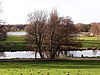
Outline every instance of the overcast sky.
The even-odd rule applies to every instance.
[[[33,11],[36,10],[45,10],[49,12],[51,11],[53,7],[56,7],[59,13],[59,15],[64,16],[69,16],[73,18],[71,19],[75,22],[73,23],[87,23],[96,22],[100,22],[100,0],[0,0],[2,3],[2,10],[5,11],[1,14],[3,19],[5,19],[5,21],[9,24],[23,24],[27,23],[27,14],[28,14]]]

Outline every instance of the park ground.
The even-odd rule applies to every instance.
[[[0,42],[1,44],[10,43],[14,45],[14,46],[12,50],[28,50],[29,49],[26,42],[25,43],[26,36],[8,36],[6,41],[2,41]],[[100,48],[100,36],[96,37],[97,36],[92,37],[83,36],[79,37],[75,37],[80,40],[81,40],[81,41],[83,45],[81,48],[85,49],[90,48]]]
[[[93,61],[95,60],[67,60],[65,61],[38,61],[22,62],[0,62],[0,75],[100,75],[100,61],[98,60]]]
[[[82,41],[83,46],[80,48],[100,48],[100,36],[95,36],[91,37],[85,36],[80,36],[82,37],[77,37],[78,39]]]
[[[91,60],[92,58],[90,58],[86,59],[88,60],[75,60],[79,58],[74,59],[76,58],[73,58],[73,60],[68,60],[52,61],[37,61],[39,60],[35,61],[11,61],[7,62],[3,61],[0,62],[0,75],[100,75],[100,60]],[[6,41],[1,41],[0,43],[2,43],[2,44],[6,42],[15,44],[16,45],[15,48],[17,50],[27,49],[27,48],[26,44],[27,45],[25,41],[26,37],[24,36],[9,36]],[[99,37],[76,37],[81,40],[82,40],[83,45],[84,46],[80,48],[99,48],[100,46],[100,42]],[[97,59],[99,58],[95,58],[93,59]],[[89,61],[88,59],[89,59],[90,59]]]

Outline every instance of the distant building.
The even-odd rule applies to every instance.
[[[92,33],[90,33],[90,36],[94,36],[94,34]]]

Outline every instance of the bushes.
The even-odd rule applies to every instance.
[[[0,50],[12,50],[14,48],[15,44],[16,43],[4,42],[2,43],[0,43]]]
[[[7,36],[7,34],[5,33],[0,33],[0,41],[2,41],[6,40]]]
[[[6,40],[7,36],[7,30],[5,26],[4,25],[0,25],[0,42],[2,40]]]

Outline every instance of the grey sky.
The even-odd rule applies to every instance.
[[[18,24],[27,23],[27,14],[35,10],[47,10],[49,12],[51,11],[53,7],[56,7],[59,13],[59,15],[64,16],[69,16],[73,18],[71,19],[75,22],[73,23],[87,23],[96,22],[100,22],[100,0],[0,0],[2,2],[2,6],[4,13],[3,11],[2,17],[8,22],[6,23],[13,24]]]

